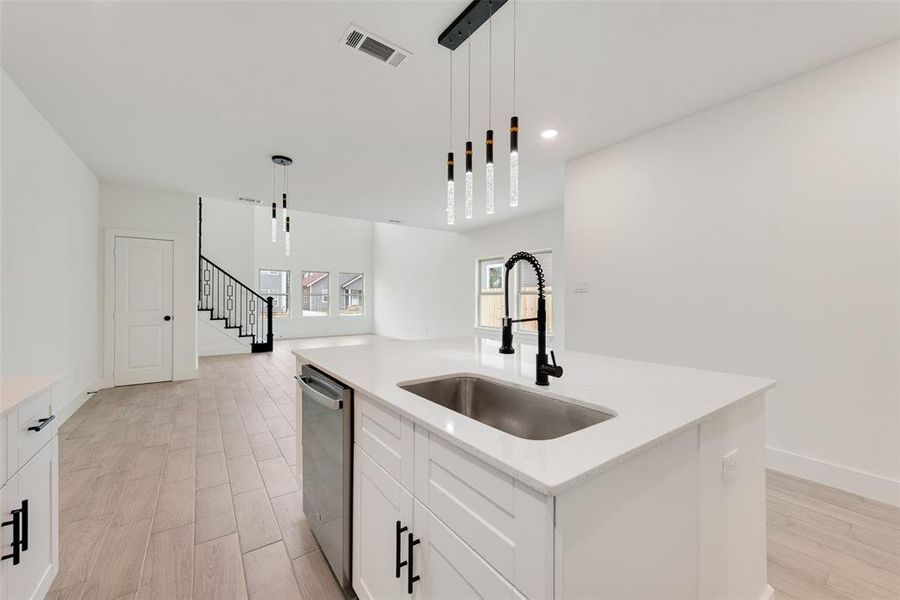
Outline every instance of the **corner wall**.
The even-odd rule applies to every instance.
[[[566,293],[569,322],[567,346],[575,350],[768,377],[779,380],[769,397],[766,422],[769,466],[863,495],[900,504],[900,260],[898,202],[900,195],[900,43],[894,42],[570,162],[566,169],[565,222],[568,277],[590,280],[589,294]]]
[[[565,315],[564,293],[565,287],[563,229],[563,216],[561,208],[529,215],[515,220],[457,233],[381,223],[375,223],[374,246],[376,311],[375,316],[375,333],[406,339],[420,339],[472,335],[475,327],[476,313],[476,276],[478,259],[499,256],[509,256],[519,250],[553,249],[554,253],[554,291],[553,318],[556,327],[549,345],[561,349],[564,345]]]
[[[66,416],[76,409],[87,391],[96,389],[99,351],[97,330],[98,240],[98,180],[3,71],[2,76],[2,205],[2,367],[2,378],[59,373],[67,375],[53,396],[64,399],[62,405],[52,407],[57,415]]]

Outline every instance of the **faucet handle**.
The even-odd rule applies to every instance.
[[[550,354],[553,366],[556,367],[557,367],[557,365],[555,357],[555,353],[552,349],[550,352]]]

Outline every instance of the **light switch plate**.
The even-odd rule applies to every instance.
[[[740,468],[738,453],[738,449],[734,449],[728,453],[723,457],[722,468],[722,477],[724,482],[729,482],[736,478],[738,475]]]
[[[589,293],[589,280],[576,280],[574,286],[574,293]]]

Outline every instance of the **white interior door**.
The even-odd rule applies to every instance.
[[[115,262],[115,354],[114,377],[116,385],[124,385],[173,380],[173,241],[125,237],[115,237]]]

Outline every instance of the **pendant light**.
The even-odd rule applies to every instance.
[[[509,203],[510,207],[518,207],[519,195],[518,174],[519,168],[518,137],[519,125],[517,116],[515,116],[516,110],[516,57],[517,49],[516,30],[517,26],[516,19],[516,0],[512,0],[513,4],[513,114],[510,120],[510,194]]]
[[[292,159],[286,156],[280,155],[272,155],[273,169],[278,166],[282,166],[282,206],[283,228],[285,235],[285,255],[290,256],[290,233],[288,209],[287,202],[289,178],[288,179],[287,167],[292,164]],[[277,204],[273,200],[272,207],[272,241],[277,243]],[[273,189],[275,184],[275,177],[273,171]]]
[[[452,115],[453,103],[453,51],[450,49],[450,60],[449,103],[449,146],[450,150],[447,157],[447,184],[446,207],[446,217],[448,226],[455,224],[455,193],[454,170],[454,155],[452,151],[453,139],[452,133],[453,121]]]
[[[492,106],[492,15],[493,3],[489,0],[488,4],[489,8],[489,16],[488,20],[489,30],[489,92],[488,129],[486,133],[486,169],[485,173],[486,191],[486,213],[490,215],[494,214],[494,175],[493,152]]]
[[[473,146],[471,140],[471,34],[468,40],[468,64],[467,75],[468,85],[467,116],[467,136],[468,140],[465,147],[465,164],[466,168],[465,177],[465,219],[473,219],[473,174],[472,170],[473,150]]]

